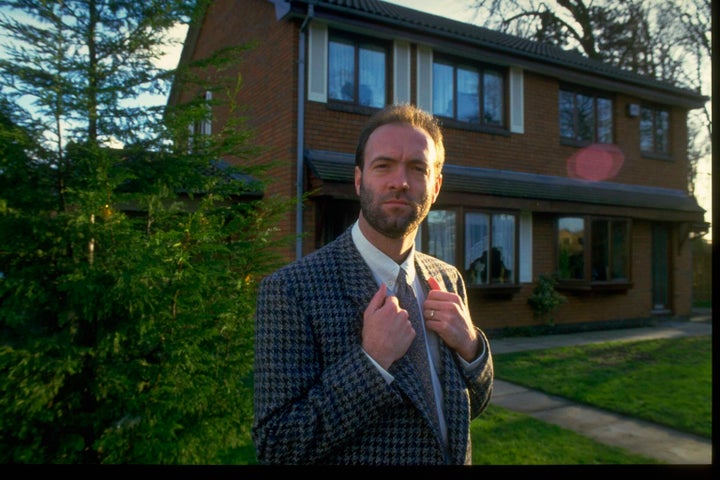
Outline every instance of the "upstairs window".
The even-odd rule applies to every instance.
[[[379,108],[385,106],[387,102],[386,82],[387,68],[387,47],[381,44],[370,40],[337,34],[330,32],[328,47],[328,99],[349,104]]]
[[[603,143],[613,143],[612,100],[597,94],[566,89],[561,89],[559,93],[559,124],[561,138],[578,144]]]
[[[642,153],[659,155],[664,156],[669,156],[670,152],[670,112],[666,109],[654,107],[643,106],[641,109],[640,124],[640,146]]]
[[[212,91],[206,91],[202,96],[198,97],[195,103],[196,108],[193,113],[195,119],[189,126],[188,152],[196,151],[202,147],[209,136],[212,135]]]
[[[498,69],[480,65],[460,64],[447,59],[437,59],[433,61],[432,78],[432,106],[434,115],[451,118],[461,122],[497,127],[505,127],[505,75],[503,71]]]
[[[558,217],[557,226],[558,274],[560,281],[566,284],[588,284],[592,285],[625,284],[630,283],[630,222],[625,219],[613,219],[594,217],[568,217]]]

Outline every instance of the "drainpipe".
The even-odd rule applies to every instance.
[[[305,92],[306,62],[306,31],[309,23],[314,14],[314,7],[311,3],[308,7],[308,12],[300,28],[299,39],[298,80],[298,91],[297,146],[296,199],[296,258],[299,259],[303,256],[303,245],[302,241],[303,227],[303,207],[304,179],[304,114]]]

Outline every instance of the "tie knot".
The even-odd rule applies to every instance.
[[[398,291],[411,292],[412,296],[415,297],[414,291],[408,280],[408,273],[402,268],[400,268],[399,271],[396,282],[396,290]]]
[[[397,278],[397,283],[400,284],[407,284],[407,274],[405,270],[401,267],[400,269],[399,267],[399,272]]]
[[[396,295],[401,302],[401,304],[411,298],[413,299],[413,303],[416,303],[414,290],[408,281],[408,275],[406,271],[402,268],[400,268],[397,278],[395,288]],[[407,306],[403,307],[407,309]]]

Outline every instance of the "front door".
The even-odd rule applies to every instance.
[[[667,225],[658,223],[653,225],[652,232],[652,293],[653,311],[665,311],[670,309],[669,300],[670,293],[669,270],[669,230]]]

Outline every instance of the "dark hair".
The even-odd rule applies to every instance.
[[[436,175],[441,172],[444,162],[445,152],[442,131],[436,119],[429,113],[411,104],[396,104],[387,106],[373,114],[361,132],[355,155],[355,165],[362,169],[364,162],[365,147],[370,136],[376,129],[384,125],[396,123],[407,124],[414,127],[418,127],[426,131],[432,139],[435,145],[437,156],[435,165]]]

